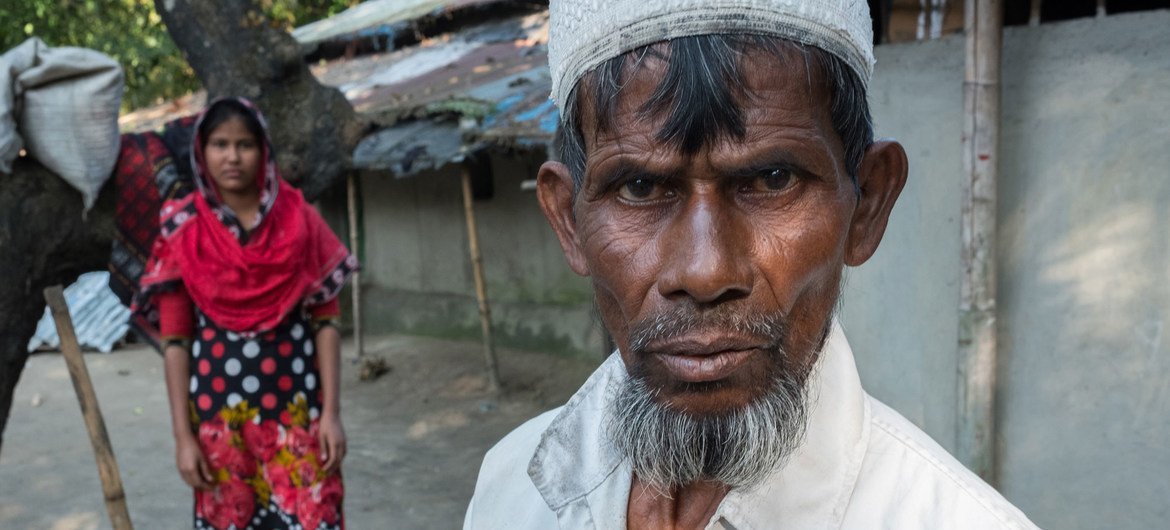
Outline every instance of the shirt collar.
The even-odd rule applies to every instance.
[[[869,406],[861,386],[850,347],[839,324],[835,322],[809,381],[810,415],[804,441],[786,465],[759,486],[750,490],[733,490],[725,497],[711,523],[723,519],[736,529],[775,528],[779,520],[790,528],[823,528],[839,526],[859,472],[869,438]],[[585,500],[593,514],[603,515],[624,526],[630,479],[630,466],[623,462],[603,432],[606,407],[628,375],[620,355],[611,355],[564,407],[545,432],[529,464],[528,474],[550,508],[556,512],[575,501]]]

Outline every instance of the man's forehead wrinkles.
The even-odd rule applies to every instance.
[[[616,179],[628,178],[636,175],[653,178],[668,175],[677,175],[690,165],[692,157],[681,156],[668,146],[660,150],[636,151],[611,149],[587,167],[587,186],[601,186],[611,183]]]
[[[645,132],[623,136],[614,134],[597,143],[590,155],[587,170],[591,180],[604,176],[596,172],[612,173],[626,166],[638,167],[649,173],[682,173],[697,162],[703,161],[719,172],[731,172],[774,159],[787,159],[795,163],[814,166],[806,169],[829,172],[837,157],[834,152],[831,131],[826,131],[817,121],[810,118],[797,123],[778,125],[780,121],[765,121],[750,125],[746,136],[742,140],[722,138],[694,154],[681,153],[675,146],[661,143]]]

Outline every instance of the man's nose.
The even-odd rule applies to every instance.
[[[668,227],[659,246],[663,263],[658,283],[659,293],[666,298],[688,297],[701,304],[719,303],[747,296],[752,291],[753,273],[750,236],[746,222],[730,211],[730,205],[723,205],[719,197],[691,197],[681,213]]]

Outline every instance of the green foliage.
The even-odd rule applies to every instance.
[[[32,36],[38,36],[50,46],[75,46],[93,49],[114,57],[124,68],[127,86],[123,107],[136,108],[198,89],[198,81],[169,37],[150,0],[108,0],[104,1],[54,0],[21,0],[16,2],[6,2],[0,9],[0,27],[21,29],[0,33],[0,49],[8,50]]]
[[[32,36],[38,36],[50,46],[80,46],[100,51],[116,59],[124,68],[126,80],[126,92],[123,102],[124,109],[132,109],[150,105],[188,93],[199,88],[198,80],[169,35],[151,0],[3,0],[0,5],[0,52],[6,51]],[[287,29],[333,15],[359,2],[361,0],[257,0],[258,4],[275,26]]]
[[[267,16],[277,25],[287,29],[332,16],[358,4],[362,0],[259,0],[259,3]]]

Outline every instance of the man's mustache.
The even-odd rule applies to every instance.
[[[655,316],[640,320],[630,326],[629,351],[636,355],[644,354],[649,345],[655,341],[671,339],[694,333],[703,334],[733,333],[759,339],[770,350],[779,349],[788,333],[787,320],[783,314],[776,312],[756,312],[743,307],[724,304],[707,309],[701,309],[690,304],[676,306]]]

